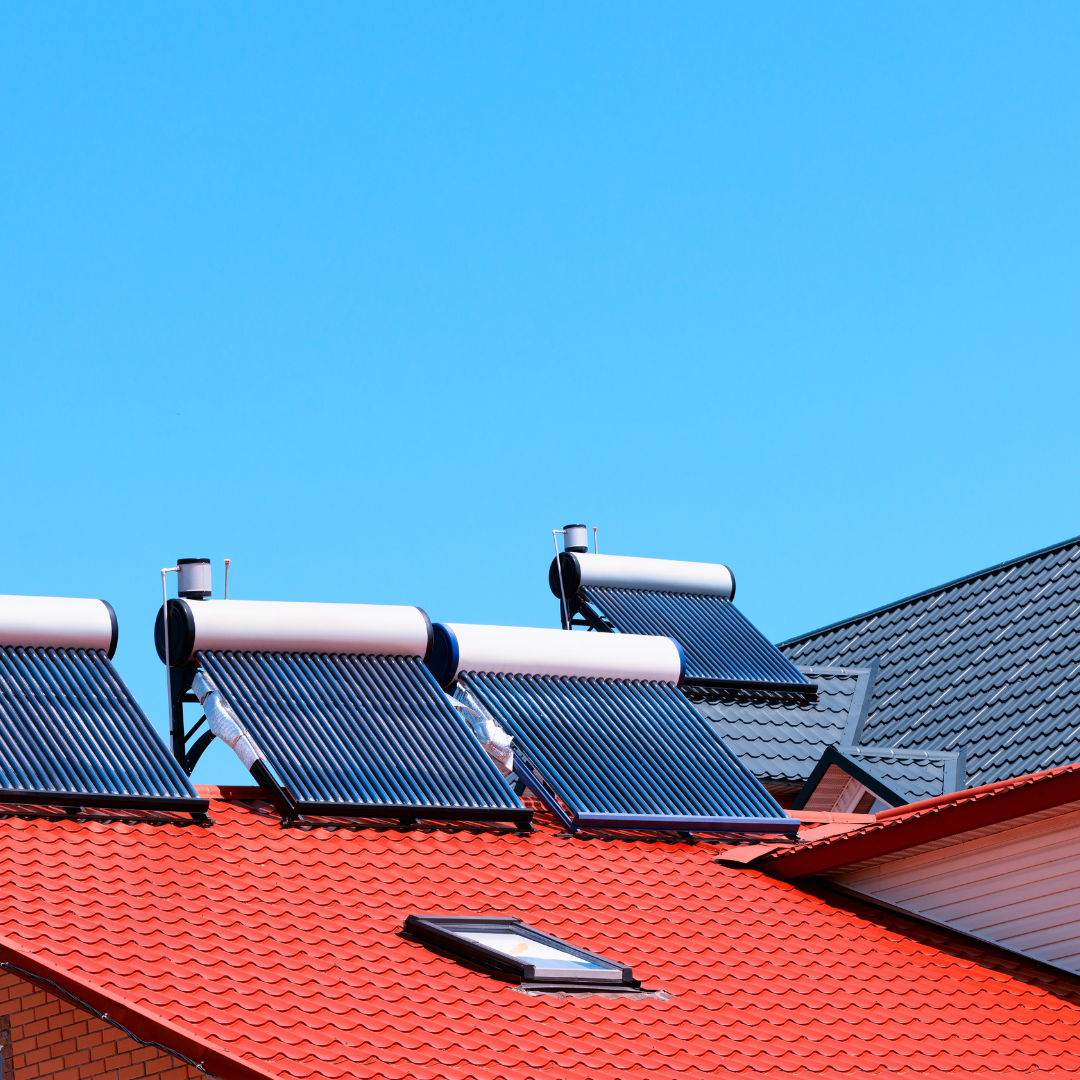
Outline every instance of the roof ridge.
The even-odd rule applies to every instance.
[[[854,616],[835,621],[809,632],[786,639],[778,644],[778,648],[813,638],[831,630],[856,623],[871,616],[903,606],[914,601],[974,580],[987,575],[1069,547],[1080,544],[1080,534],[1064,541],[1059,542],[1015,558],[1006,560],[976,572],[962,576],[947,582],[868,610]]]

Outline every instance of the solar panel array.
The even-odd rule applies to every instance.
[[[621,633],[671,636],[683,647],[686,664],[686,686],[745,687],[754,685],[812,693],[814,686],[779,650],[762,635],[730,601],[720,597],[607,587],[585,586],[577,594],[599,611]]]
[[[197,657],[293,799],[296,814],[487,820],[527,823],[531,817],[420,660],[416,657],[213,651],[198,652]]]
[[[208,807],[164,744],[103,651],[71,648],[29,648],[10,646],[0,648],[0,802],[72,807],[184,811],[201,815]]]
[[[514,738],[515,771],[569,827],[665,829],[678,831],[795,832],[797,826],[673,685],[612,679],[472,673],[461,675],[460,683]]]

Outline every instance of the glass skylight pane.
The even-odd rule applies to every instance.
[[[454,930],[459,936],[477,944],[534,965],[551,966],[550,961],[556,961],[559,967],[593,970],[611,971],[610,967],[602,965],[510,932],[470,932]]]

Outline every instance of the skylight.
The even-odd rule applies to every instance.
[[[577,989],[637,990],[641,985],[633,976],[632,969],[583,950],[533,928],[516,918],[433,917],[409,915],[404,930],[417,939],[532,988]]]

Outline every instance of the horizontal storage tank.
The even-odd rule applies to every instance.
[[[110,660],[115,653],[118,637],[118,626],[114,610],[107,601],[95,599],[9,595],[1,595],[0,600],[0,646],[75,648],[104,651]]]
[[[187,663],[197,650],[218,650],[244,652],[288,652],[429,657],[433,626],[423,609],[410,606],[237,600],[169,600],[169,661],[175,667]],[[163,613],[159,610],[155,626],[155,640],[159,657],[164,661]]]
[[[549,572],[549,586],[556,597],[560,597],[559,567],[562,574],[562,585],[568,598],[575,596],[581,587],[614,588],[714,596],[730,600],[734,598],[736,585],[731,569],[721,564],[715,564],[569,551],[561,553],[557,563],[553,559]]]
[[[599,634],[552,629],[451,623],[435,625],[433,647],[428,665],[442,687],[449,687],[461,672],[471,671],[510,674],[569,676],[667,682],[679,686],[683,680],[684,662],[681,647],[670,637],[623,634]]]

